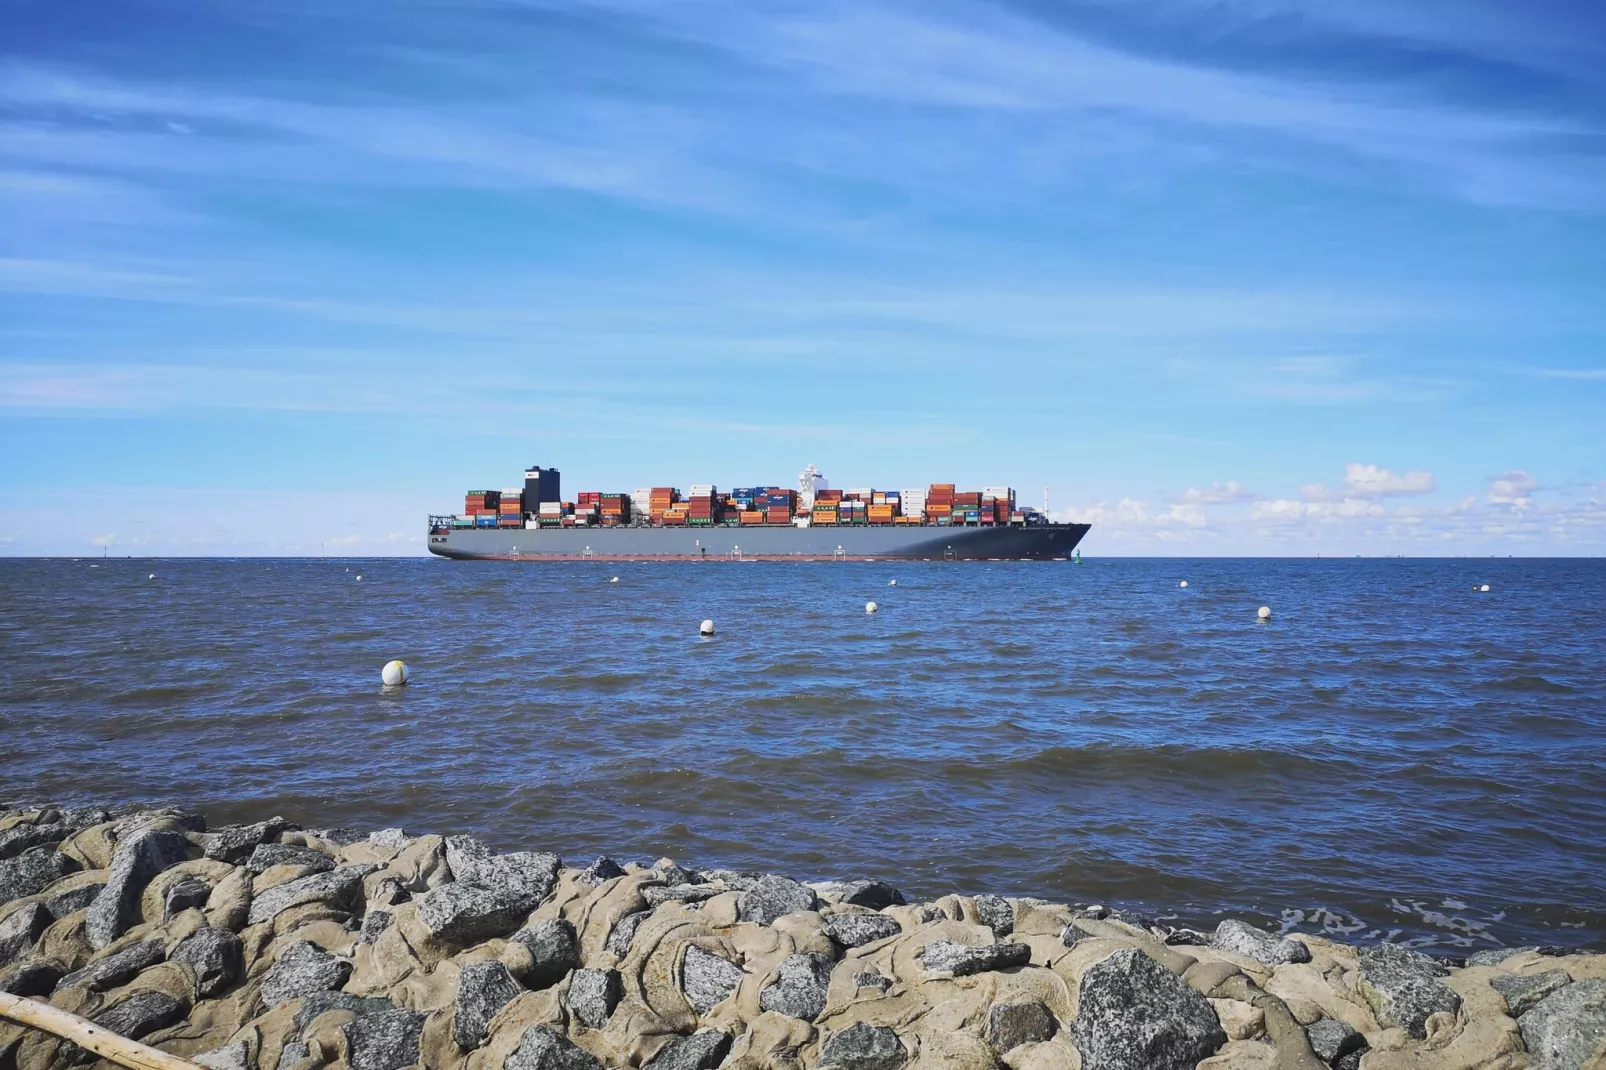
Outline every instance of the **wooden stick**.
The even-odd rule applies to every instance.
[[[40,1001],[0,992],[0,1016],[71,1041],[82,1047],[131,1070],[206,1070],[194,1063],[118,1035],[83,1018]]]

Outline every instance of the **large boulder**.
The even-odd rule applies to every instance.
[[[580,964],[580,952],[578,936],[572,923],[565,919],[557,918],[541,922],[517,932],[510,938],[510,942],[517,942],[529,950],[533,963],[521,979],[532,989],[544,989],[559,982]]]
[[[1211,940],[1211,947],[1244,956],[1269,966],[1291,963],[1305,963],[1311,960],[1309,949],[1303,942],[1284,937],[1277,937],[1237,919],[1226,919],[1220,922]]]
[[[154,990],[137,992],[96,1014],[92,1020],[105,1029],[120,1036],[135,1040],[171,1025],[183,1018],[187,1010],[185,1006],[166,993]]]
[[[169,956],[170,961],[183,963],[191,967],[196,976],[198,993],[203,998],[212,998],[232,986],[243,974],[243,946],[239,937],[229,930],[215,927],[204,927],[196,930],[177,945]]]
[[[1136,948],[1123,948],[1089,967],[1081,977],[1072,1036],[1081,1056],[1083,1070],[1190,1070],[1228,1040],[1209,1002],[1164,967]]]
[[[996,938],[1001,939],[1011,934],[1014,929],[1014,908],[1007,900],[995,895],[984,894],[974,897],[974,904],[978,915],[984,924],[992,928]]]
[[[723,1061],[732,1043],[731,1034],[712,1028],[706,1028],[672,1042],[661,1049],[645,1065],[644,1070],[715,1070]]]
[[[151,940],[134,944],[90,962],[82,968],[63,976],[57,985],[58,991],[81,986],[93,991],[104,991],[121,986],[131,980],[144,969],[162,962],[166,956],[162,940]]]
[[[831,915],[824,919],[824,931],[832,940],[846,948],[856,948],[901,934],[902,928],[897,920],[888,915],[844,913]]]
[[[1606,1051],[1606,980],[1590,979],[1569,984],[1540,1001],[1518,1019],[1519,1029],[1537,1070],[1581,1070],[1586,1064],[1594,1066],[1596,1057]]]
[[[1503,998],[1512,1017],[1519,1017],[1550,995],[1573,981],[1571,976],[1563,970],[1555,969],[1535,974],[1526,975],[1500,974],[1490,979],[1490,984]]]
[[[908,1053],[893,1029],[861,1022],[831,1035],[821,1047],[818,1065],[822,1070],[837,1066],[843,1070],[896,1070],[907,1061]]]
[[[417,917],[432,937],[445,944],[463,947],[490,939],[507,936],[519,928],[537,902],[528,894],[506,886],[490,887],[454,881],[432,889],[417,900]]]
[[[817,909],[818,899],[812,888],[777,874],[764,877],[748,890],[742,893],[738,902],[738,916],[740,920],[768,926],[787,914]]]
[[[262,822],[246,825],[238,825],[221,827],[208,833],[197,833],[196,838],[202,843],[204,856],[210,859],[236,864],[244,862],[261,843],[276,841],[283,832],[293,830],[298,827],[280,817],[274,817]]]
[[[342,987],[352,970],[352,963],[335,957],[309,941],[301,940],[292,944],[282,952],[264,977],[260,992],[262,1003],[270,1009],[291,1000],[316,993],[336,990]]]
[[[455,881],[524,896],[531,902],[527,910],[532,909],[550,894],[562,863],[557,855],[544,852],[516,852],[496,855],[484,843],[467,836],[451,836],[445,840],[445,857]]]
[[[578,969],[573,974],[567,996],[567,1001],[570,1011],[582,1024],[592,1029],[603,1029],[623,996],[622,978],[618,971],[609,969]]]
[[[927,975],[945,973],[957,977],[993,970],[999,970],[1024,966],[1030,962],[1031,949],[1028,945],[1016,943],[999,943],[988,945],[972,945],[943,940],[938,940],[924,946],[919,953]]]
[[[326,991],[304,996],[293,1017],[292,1025],[298,1034],[304,1032],[320,1015],[331,1012],[349,1012],[358,1017],[384,1013],[395,1009],[395,1005],[390,999],[383,997],[361,997],[341,991]]]
[[[904,905],[905,899],[901,892],[895,887],[883,881],[871,880],[859,880],[846,883],[840,889],[842,903],[864,907],[874,910],[880,910],[889,906]]]
[[[252,899],[248,914],[248,924],[253,925],[271,921],[287,909],[309,903],[319,902],[340,910],[352,911],[362,898],[362,878],[376,867],[364,864],[337,867],[331,871],[309,875],[263,891]]]
[[[1425,1023],[1430,1015],[1440,1012],[1456,1013],[1461,1004],[1461,997],[1439,979],[1449,973],[1445,966],[1427,955],[1392,944],[1382,944],[1360,949],[1358,956],[1361,974],[1360,990],[1380,1024],[1386,1027],[1404,1027],[1413,1038],[1422,1039],[1426,1037]]]
[[[775,1012],[794,1018],[812,1022],[824,1009],[833,963],[828,957],[817,953],[795,953],[783,960],[779,968],[777,980],[760,993],[760,1006],[762,1010]]]
[[[188,843],[182,833],[164,830],[147,830],[134,833],[118,843],[113,855],[106,885],[89,905],[84,932],[91,947],[101,949],[109,945],[140,919],[140,901],[146,886],[152,878],[167,868],[187,860]]]
[[[605,944],[605,949],[617,957],[622,958],[627,954],[636,931],[639,927],[650,915],[650,911],[640,911],[624,915],[618,920],[610,931]]]
[[[54,990],[63,975],[61,969],[53,963],[24,963],[14,968],[0,972],[0,992],[23,997],[48,997]]]
[[[169,887],[164,895],[163,916],[164,920],[170,920],[187,909],[202,909],[206,906],[211,890],[210,885],[198,877],[186,877]]]
[[[253,850],[245,865],[254,874],[260,874],[273,866],[290,865],[307,868],[314,872],[324,872],[334,868],[334,860],[326,854],[305,846],[280,843],[262,843]]]
[[[686,945],[681,974],[681,987],[688,1001],[699,1015],[706,1013],[733,993],[744,975],[741,967],[696,945]]]
[[[993,1004],[989,1010],[987,1034],[994,1051],[1001,1056],[1023,1044],[1045,1042],[1053,1037],[1057,1024],[1055,1017],[1046,1005],[1036,1000]]]
[[[51,884],[77,870],[78,864],[52,846],[42,846],[26,851],[14,858],[0,860],[0,903],[38,894]]]
[[[473,963],[462,968],[456,1002],[452,1035],[456,1044],[466,1051],[482,1046],[489,1034],[489,1023],[502,1008],[524,991],[501,962],[492,960]]]
[[[378,1013],[361,1015],[341,1028],[348,1047],[348,1063],[352,1070],[397,1070],[417,1064],[420,1059],[420,1042],[426,1015],[402,1008],[396,1008]]]
[[[17,909],[0,922],[0,968],[25,957],[37,939],[54,920],[53,914],[42,904],[35,901]]]
[[[1306,1027],[1307,1038],[1314,1053],[1327,1065],[1337,1067],[1341,1059],[1354,1055],[1358,1062],[1358,1054],[1366,1049],[1368,1045],[1364,1035],[1341,1020],[1324,1017]]]
[[[605,855],[601,855],[576,877],[579,882],[590,885],[599,885],[605,882],[625,875],[625,871],[613,860]]]
[[[560,1034],[543,1025],[531,1025],[523,1034],[518,1048],[507,1057],[503,1065],[505,1070],[601,1070],[601,1066],[595,1058]]]

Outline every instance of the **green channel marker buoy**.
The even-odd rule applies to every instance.
[[[1079,550],[1079,549],[1073,551],[1073,563],[1078,565],[1082,563]]]

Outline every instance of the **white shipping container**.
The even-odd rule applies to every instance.
[[[514,497],[521,496],[525,488],[521,487],[515,487],[517,488],[503,489],[500,493],[505,497],[509,496]]]
[[[983,495],[993,497],[997,499],[1013,500],[1015,492],[1012,488],[1005,486],[992,486],[983,488]]]
[[[873,495],[873,488],[850,488],[844,493],[858,495],[862,497],[867,497]]]
[[[527,529],[538,529],[540,525],[538,520],[526,520],[524,526]]]
[[[712,496],[716,491],[715,485],[711,484],[692,484],[690,487],[690,496]]]

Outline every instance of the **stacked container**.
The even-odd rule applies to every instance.
[[[720,519],[720,512],[712,485],[693,485],[686,511],[686,523],[690,526],[710,526]]]
[[[873,525],[885,525],[894,523],[895,505],[885,503],[885,495],[877,495],[883,499],[880,503],[873,502],[868,507],[868,522]]]
[[[522,502],[522,489],[505,489],[500,493],[497,510],[497,527],[522,527],[524,522]]]
[[[601,494],[599,510],[600,519],[602,524],[608,526],[614,526],[628,521],[631,510],[631,499],[622,493]]]
[[[648,515],[652,522],[656,523],[665,519],[665,515],[673,506],[679,502],[679,491],[670,487],[655,487],[650,490]]]
[[[488,490],[470,490],[465,495],[465,515],[474,516],[485,513],[496,514],[499,503],[501,492]]]
[[[560,502],[540,502],[537,518],[539,527],[561,527],[564,514],[564,505]]]
[[[935,520],[939,523],[949,522],[954,506],[955,484],[931,484],[924,503],[924,511],[927,517]]]

